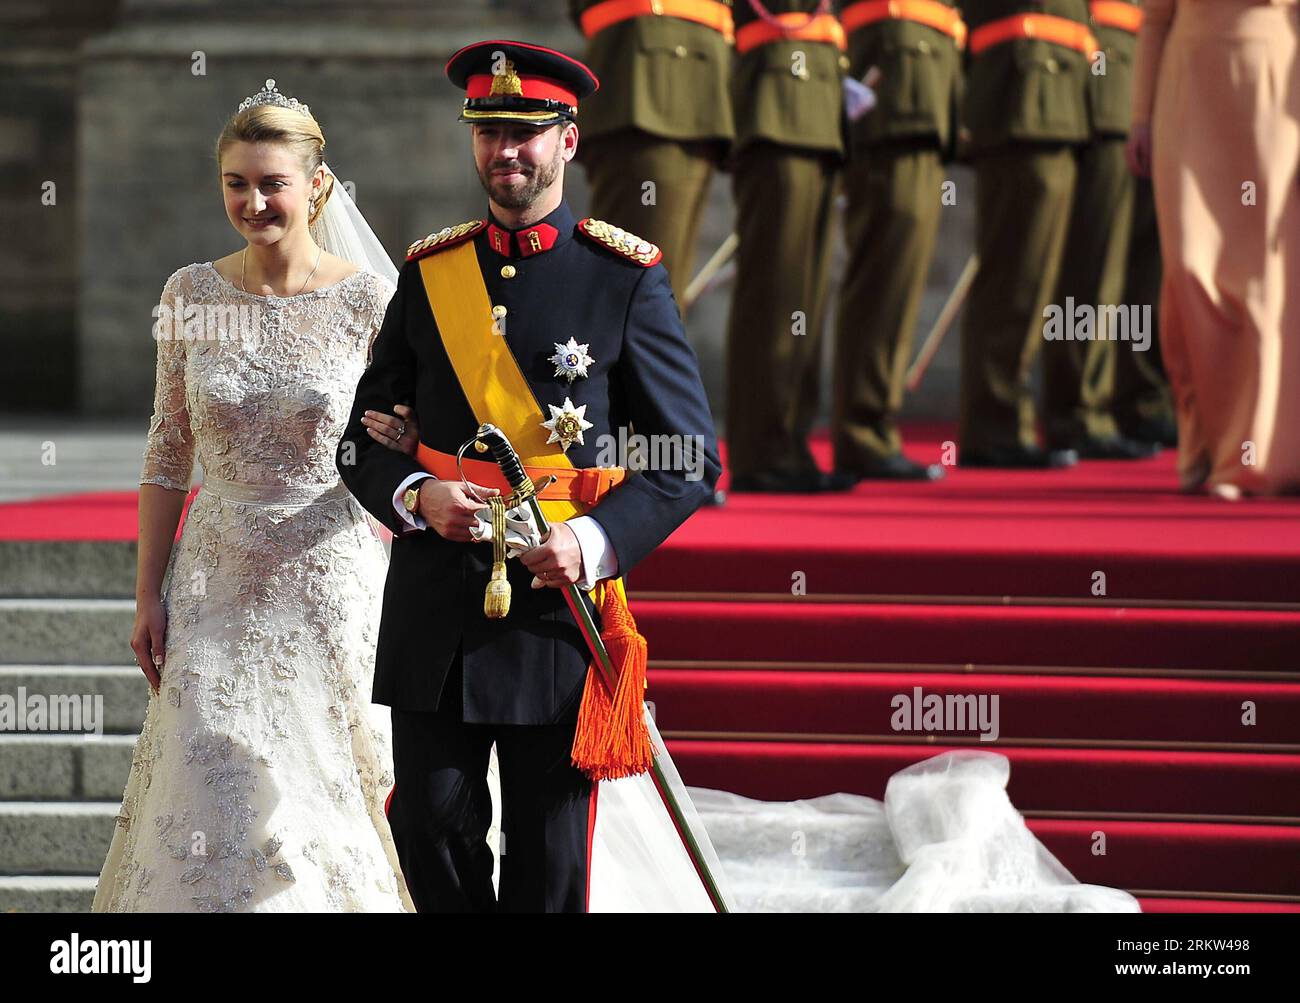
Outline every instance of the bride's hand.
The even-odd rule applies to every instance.
[[[419,428],[416,415],[413,409],[403,404],[398,404],[394,406],[395,415],[367,410],[361,420],[371,437],[388,448],[403,452],[410,456],[415,457],[419,441]]]
[[[160,679],[165,649],[166,613],[160,600],[156,599],[149,601],[137,601],[137,613],[131,637],[130,645],[142,670],[155,694],[159,691]]]

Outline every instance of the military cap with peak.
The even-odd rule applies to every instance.
[[[576,119],[578,102],[595,91],[600,84],[593,72],[581,62],[553,49],[516,41],[490,40],[471,44],[457,51],[446,64],[445,72],[453,84],[465,89],[466,94],[460,120],[467,122],[515,121],[538,125],[549,125]]]

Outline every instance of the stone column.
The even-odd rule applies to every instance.
[[[85,37],[110,26],[121,4],[104,0],[45,0],[0,5],[0,216],[6,222],[0,248],[0,410],[7,412],[67,412],[76,406],[76,312],[79,208],[75,127],[79,73],[79,47]]]

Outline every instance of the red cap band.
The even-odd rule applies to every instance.
[[[547,99],[559,101],[567,105],[576,107],[578,103],[576,94],[553,79],[543,77],[522,75],[519,77],[523,97],[531,99]],[[466,97],[472,99],[489,97],[494,79],[493,74],[473,74],[467,80]]]

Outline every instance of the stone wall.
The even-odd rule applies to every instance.
[[[18,412],[31,409],[53,412],[74,411],[77,402],[76,357],[77,246],[80,240],[76,118],[79,78],[79,46],[87,35],[106,29],[117,17],[119,4],[105,0],[9,0],[0,7],[0,236],[0,412]]]

